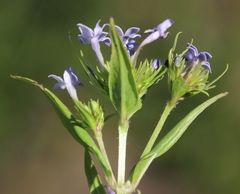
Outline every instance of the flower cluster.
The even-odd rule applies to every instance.
[[[90,66],[87,64],[83,63],[84,68],[87,73],[91,78],[91,83],[107,94],[108,94],[108,76],[109,66],[107,61],[105,61],[100,48],[100,42],[104,42],[107,46],[111,46],[111,37],[109,33],[103,31],[106,26],[110,25],[106,23],[100,26],[100,19],[96,25],[94,29],[92,29],[82,23],[78,23],[77,26],[79,28],[80,34],[78,35],[78,39],[81,43],[86,44],[91,44],[93,50],[100,64],[100,66],[95,69],[94,66]],[[131,27],[124,32],[120,26],[114,25],[130,58],[132,58],[132,66],[134,70],[136,61],[140,51],[146,45],[160,38],[161,39],[166,38],[169,33],[165,31],[173,24],[173,20],[167,19],[156,27],[151,29],[145,30],[142,34],[149,34],[142,42],[135,52],[138,43],[134,38],[141,38],[141,35],[139,34],[140,28],[136,27]],[[136,70],[135,68],[136,74],[135,73],[137,85],[139,86],[139,98],[146,92],[147,88],[157,81],[162,75],[160,69],[161,63],[159,59],[155,59],[151,63],[147,61],[141,65]],[[69,67],[64,74],[64,82],[59,76],[53,75],[48,76],[57,80],[59,82],[55,85],[54,89],[67,89],[69,93],[72,98],[77,99],[76,91],[74,87],[82,84],[77,83],[76,85],[75,80],[65,79],[66,75],[69,75],[68,77],[75,78],[77,79],[76,75],[74,71],[69,71]],[[154,76],[151,76],[153,70],[160,70]],[[148,78],[147,81],[149,83],[146,83],[146,78]],[[74,75],[76,77],[70,76],[70,75]]]
[[[187,43],[187,50],[182,53],[182,54],[174,56],[173,52],[175,48],[170,51],[169,56],[167,63],[168,68],[169,68],[168,72],[168,76],[169,88],[171,93],[172,99],[175,103],[180,100],[186,97],[195,95],[201,92],[208,95],[207,90],[211,89],[213,83],[208,83],[208,76],[211,71],[211,67],[208,60],[213,56],[208,52],[201,52],[199,53],[197,48],[193,44]],[[176,37],[175,42],[177,42],[178,34]]]
[[[198,52],[198,49],[192,43],[187,43],[187,49],[183,54],[174,56],[171,52],[167,66],[169,87],[171,94],[176,100],[202,92],[207,94],[206,90],[211,88],[207,87],[208,73],[212,72],[210,64],[208,61],[213,56],[207,52]],[[138,96],[141,98],[146,92],[149,87],[160,79],[166,71],[165,66],[163,67],[159,59],[155,59],[150,62],[147,60],[136,67],[137,58],[144,46],[158,39],[163,39],[167,37],[169,33],[167,30],[174,22],[170,19],[166,19],[156,27],[146,30],[142,33],[139,33],[141,28],[135,27],[130,27],[124,32],[121,27],[114,25],[124,46],[131,60],[131,66],[133,70],[135,81],[138,88]],[[100,64],[101,65],[95,68],[81,60],[85,70],[91,79],[91,83],[94,85],[106,94],[109,95],[108,81],[109,67],[109,62],[105,60],[101,52],[100,46],[100,42],[104,42],[108,47],[112,45],[111,35],[107,32],[103,31],[105,27],[110,26],[107,22],[100,27],[100,19],[93,30],[82,23],[78,23],[77,26],[80,32],[77,39],[84,44],[91,44],[93,50]],[[54,89],[67,89],[71,97],[75,99],[78,99],[75,88],[75,86],[83,86],[82,82],[79,81],[73,69],[67,68],[64,73],[64,80],[58,76],[54,75],[48,75],[59,82],[54,86]],[[141,34],[149,34],[140,44],[137,49],[138,44],[135,38],[141,38]],[[179,89],[180,85],[186,87],[180,87],[185,89]],[[153,71],[157,71],[159,73],[154,73]],[[177,42],[178,35],[177,34],[176,40]]]
[[[103,42],[110,47],[111,41],[109,34],[110,33],[104,32],[103,33],[103,29],[105,26],[109,26],[109,24],[104,24],[101,28],[99,25],[100,21],[100,19],[93,30],[86,26],[80,23],[78,24],[77,25],[81,33],[78,37],[79,41],[82,43],[87,44],[91,44],[94,51],[98,59],[98,60],[102,66],[106,67],[103,57],[100,50],[99,42]],[[146,30],[145,29],[144,34],[149,33],[151,34],[148,37],[144,39],[138,48],[137,53],[139,53],[142,48],[147,44],[151,43],[159,38],[164,39],[162,38],[166,38],[169,33],[165,31],[173,24],[173,20],[167,19],[161,23],[156,27],[152,29]],[[137,33],[141,30],[137,27],[131,27],[124,33],[121,27],[115,25],[116,28],[122,40],[122,41],[126,48],[130,56],[134,56],[136,46],[138,45],[134,38],[139,38],[142,36],[141,35]]]

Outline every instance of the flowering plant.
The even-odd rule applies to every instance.
[[[13,78],[25,81],[39,88],[49,100],[63,124],[77,142],[81,144],[85,150],[85,171],[88,182],[90,193],[129,194],[136,191],[141,179],[154,159],[158,158],[170,149],[179,139],[189,126],[202,111],[219,99],[227,95],[227,92],[219,94],[207,100],[195,108],[173,127],[161,140],[157,141],[160,132],[171,111],[175,108],[179,102],[189,97],[202,93],[208,95],[208,90],[213,88],[216,81],[222,77],[227,70],[228,66],[224,72],[214,80],[209,83],[208,78],[212,70],[208,60],[213,57],[207,52],[199,52],[192,42],[187,44],[187,49],[180,54],[175,53],[178,38],[180,33],[176,35],[173,46],[170,50],[165,65],[158,59],[151,60],[147,59],[142,62],[138,62],[138,57],[144,46],[158,39],[163,39],[167,37],[169,33],[167,30],[174,22],[169,19],[165,20],[156,27],[152,29],[146,30],[141,34],[139,33],[140,29],[136,27],[131,27],[125,32],[110,19],[110,23],[100,26],[100,19],[93,30],[81,23],[76,24],[80,31],[77,39],[84,44],[91,44],[93,50],[98,60],[98,64],[89,64],[85,58],[81,50],[78,56],[80,62],[90,81],[91,84],[105,96],[108,98],[116,111],[114,114],[105,115],[104,109],[100,104],[99,100],[90,99],[88,103],[84,103],[78,98],[76,87],[83,85],[73,68],[69,67],[65,70],[62,78],[53,74],[47,76],[57,81],[53,89],[66,89],[73,101],[76,109],[76,114],[72,113],[55,94],[35,81],[28,78],[17,76],[12,76]],[[171,95],[151,136],[137,163],[130,172],[126,181],[125,169],[127,136],[131,117],[142,107],[147,90],[153,85],[159,82],[165,75],[167,76],[169,91]],[[103,131],[105,123],[114,115],[118,115],[118,139],[119,143],[118,150],[118,172],[116,178],[110,163],[103,139]],[[100,42],[104,42],[107,46],[111,46],[111,55],[110,60],[106,60],[102,54],[100,47]],[[95,157],[101,168],[107,185],[103,186],[102,179],[99,175],[91,157]],[[135,38],[139,38],[144,34],[149,34],[138,47]],[[109,33],[102,30],[106,27],[109,27],[110,31]]]

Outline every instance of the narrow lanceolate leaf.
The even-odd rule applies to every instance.
[[[193,110],[180,121],[169,133],[162,138],[159,143],[155,146],[151,152],[153,153],[151,154],[157,154],[156,157],[158,157],[165,153],[166,152],[177,142],[186,130],[191,123],[195,120],[197,116],[201,113],[208,107],[219,99],[227,95],[228,93],[229,92],[225,92],[217,95],[211,98],[200,105]]]
[[[105,175],[109,178],[112,178],[113,176],[109,167],[107,163],[104,159],[100,151],[94,141],[84,128],[79,124],[71,112],[61,101],[58,97],[49,90],[41,85],[42,84],[39,84],[35,81],[31,79],[19,76],[11,76],[12,78],[24,81],[31,84],[35,86],[42,91],[47,98],[49,100],[55,111],[65,127],[77,142],[78,142],[86,149],[87,149],[95,155],[99,162],[100,163]]]
[[[138,97],[137,89],[132,70],[130,59],[126,50],[125,46],[124,46],[120,37],[115,27],[113,19],[110,19],[110,29],[112,44],[111,42],[112,47],[111,58],[109,66],[109,90],[110,98],[115,108],[119,114],[122,119],[126,119],[126,117],[129,117],[135,112],[141,108],[141,101]]]
[[[227,92],[216,95],[200,105],[193,110],[180,121],[168,134],[164,136],[154,148],[149,153],[142,157],[132,171],[129,179],[132,184],[137,185],[149,166],[154,159],[160,156],[169,150],[180,138],[186,130],[191,123],[195,120],[197,116],[201,113],[209,106],[215,102],[219,99],[227,95],[229,93]]]
[[[88,184],[90,190],[90,194],[106,194],[105,190],[103,186],[99,175],[95,167],[91,157],[87,149],[85,149],[85,161],[84,159],[85,173],[87,178]]]

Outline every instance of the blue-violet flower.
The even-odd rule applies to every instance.
[[[129,39],[131,38],[132,39],[137,37],[141,37],[141,35],[140,34],[136,34],[140,31],[140,28],[136,27],[132,27],[128,29],[125,33],[123,31],[119,26],[115,25],[116,28],[119,34],[122,39],[122,40],[125,45],[127,44]]]
[[[81,33],[81,34],[78,35],[78,38],[81,43],[87,44],[91,44],[94,51],[99,61],[102,66],[106,67],[100,48],[99,42],[103,42],[107,45],[110,46],[111,42],[110,38],[106,36],[109,34],[107,32],[103,32],[103,28],[106,26],[109,26],[109,24],[104,24],[101,28],[99,24],[100,22],[100,20],[99,20],[96,25],[94,29],[95,30],[93,30],[85,25],[80,23],[77,24],[78,27]]]
[[[144,33],[152,33],[146,37],[142,42],[138,48],[136,52],[136,57],[135,55],[134,63],[136,63],[137,58],[141,49],[146,45],[158,39],[159,38],[164,39],[162,38],[166,38],[169,33],[165,31],[172,25],[174,21],[170,19],[167,19],[161,23],[156,27],[152,29],[145,30]]]
[[[80,81],[79,80],[74,70],[70,67],[68,67],[64,72],[63,76],[63,80],[60,76],[53,75],[55,74],[51,74],[47,77],[50,78],[52,78],[56,80],[58,83],[55,84],[53,88],[54,90],[57,89],[67,89],[67,90],[69,94],[73,99],[78,100],[77,94],[76,91],[75,86],[83,86],[83,83]]]
[[[148,44],[154,41],[159,38],[164,39],[162,38],[166,38],[169,33],[170,32],[166,32],[167,29],[172,25],[174,21],[170,19],[167,19],[161,23],[156,27],[152,29],[145,30],[144,33],[152,33],[146,38],[145,38],[139,47],[139,49],[140,49],[147,44]]]
[[[122,40],[124,45],[125,45],[130,56],[132,56],[133,55],[135,51],[135,47],[137,46],[137,42],[134,40],[130,40],[129,42],[129,39],[132,39],[138,37],[138,38],[142,36],[140,34],[136,34],[140,31],[140,28],[136,27],[132,27],[127,30],[126,30],[125,34],[123,31],[119,26],[115,25],[116,28]]]
[[[189,43],[187,45],[188,50],[186,54],[182,57],[184,58],[188,61],[192,62],[194,66],[194,64],[197,60],[198,61],[202,62],[202,66],[203,68],[211,73],[211,69],[210,64],[207,60],[210,58],[212,58],[212,55],[210,53],[206,52],[202,52],[198,53],[198,49],[193,45]]]
[[[124,46],[126,46],[128,53],[130,56],[131,57],[135,52],[135,47],[138,45],[136,41],[135,40],[131,40]]]

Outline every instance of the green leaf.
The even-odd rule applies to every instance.
[[[84,148],[89,150],[89,151],[95,155],[101,166],[107,179],[113,179],[114,176],[111,170],[94,141],[91,137],[75,118],[71,112],[61,101],[58,97],[49,90],[48,89],[43,87],[43,85],[39,84],[35,81],[31,79],[19,76],[11,76],[12,78],[24,81],[31,84],[35,86],[42,91],[47,98],[49,100],[55,111],[65,127],[77,142],[79,142]]]
[[[179,140],[182,135],[186,130],[191,123],[195,120],[197,116],[201,113],[208,107],[215,102],[229,93],[227,92],[216,95],[200,105],[193,110],[180,121],[169,133],[162,138],[159,143],[155,146],[151,152],[153,154],[157,153],[156,157],[158,157],[165,153],[166,152]]]
[[[111,17],[110,22],[110,29],[112,44],[111,42],[112,47],[111,58],[109,65],[109,90],[110,98],[115,108],[118,112],[122,120],[130,117],[134,113],[141,108],[141,101],[138,97],[137,89],[132,70],[131,62],[125,47],[123,44],[121,39],[115,27],[113,19]]]
[[[85,158],[84,162],[85,168],[85,173],[87,178],[88,184],[90,191],[91,194],[106,194],[105,190],[103,186],[99,175],[95,167],[91,157],[87,149],[85,149]]]
[[[168,134],[163,137],[160,141],[149,153],[142,157],[134,168],[131,172],[130,177],[129,179],[132,184],[137,186],[139,182],[151,163],[154,159],[160,156],[169,150],[179,139],[186,130],[190,124],[194,121],[197,116],[201,113],[209,106],[215,102],[219,99],[227,95],[229,93],[227,92],[216,95],[200,105],[193,110],[180,121]]]

